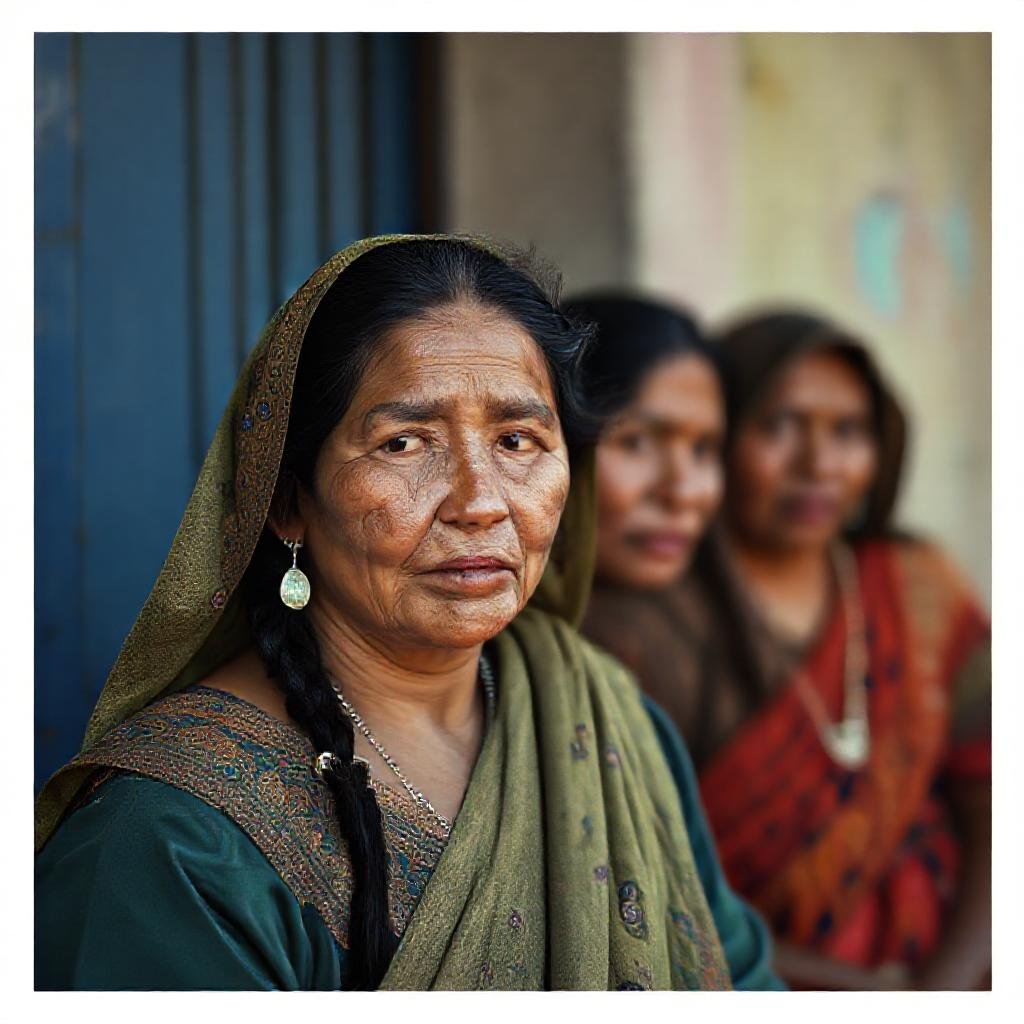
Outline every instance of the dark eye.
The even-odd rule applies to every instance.
[[[632,432],[620,434],[615,440],[615,443],[624,450],[631,453],[640,453],[646,450],[649,446],[651,439],[647,433],[642,432]]]
[[[717,458],[720,453],[720,444],[717,439],[708,437],[698,439],[694,445],[694,454],[698,459],[713,458]]]
[[[514,431],[501,436],[500,443],[504,449],[511,452],[521,453],[533,451],[537,446],[536,442],[530,435]]]
[[[767,435],[774,438],[780,438],[793,431],[797,425],[796,417],[791,413],[783,411],[769,415],[762,420],[762,428]]]
[[[424,445],[423,440],[415,435],[407,435],[403,434],[390,439],[381,446],[382,450],[390,454],[407,454],[414,451],[420,450]]]
[[[835,426],[835,433],[838,438],[845,440],[849,440],[858,439],[865,436],[869,433],[868,425],[862,420],[858,418],[847,418],[837,422]]]

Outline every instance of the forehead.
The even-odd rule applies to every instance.
[[[494,395],[523,397],[525,391],[555,407],[555,397],[546,361],[540,347],[520,325],[499,311],[473,303],[462,303],[429,312],[422,318],[397,325],[385,336],[366,369],[353,403],[353,411],[381,401],[413,396],[457,403]]]
[[[841,353],[828,350],[810,352],[800,356],[779,372],[766,392],[764,405],[786,404],[808,409],[836,409],[866,411],[871,405],[871,395],[869,387],[861,372]]]
[[[705,359],[689,352],[669,357],[655,365],[645,376],[634,400],[625,414],[645,415],[669,422],[679,422],[696,418],[716,422],[724,417],[723,401],[716,373]]]

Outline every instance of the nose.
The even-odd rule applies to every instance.
[[[841,458],[841,450],[826,429],[813,429],[808,431],[802,451],[802,461],[805,472],[814,480],[826,479],[834,474],[840,466]]]
[[[663,502],[671,511],[680,511],[696,503],[700,503],[707,495],[709,484],[706,474],[700,471],[687,449],[681,446],[665,453],[662,476],[660,482],[660,492]]]
[[[508,517],[509,511],[500,475],[487,452],[474,448],[453,455],[449,490],[438,511],[438,515],[442,522],[462,528],[486,528]]]

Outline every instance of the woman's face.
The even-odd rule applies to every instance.
[[[876,472],[878,452],[872,424],[871,394],[860,373],[837,351],[821,350],[800,356],[777,375],[753,411],[738,425],[728,464],[727,521],[741,543],[775,553],[822,548],[837,537],[871,485]]]
[[[395,328],[383,341],[367,369],[350,408],[327,439],[318,457],[313,493],[300,489],[298,507],[307,564],[311,563],[312,597],[363,634],[393,647],[422,648],[471,647],[497,634],[523,607],[540,580],[569,490],[568,458],[550,377],[541,349],[519,325],[492,309],[461,302]]]
[[[713,368],[700,356],[686,354],[667,358],[648,372],[634,401],[606,427],[597,446],[598,576],[612,583],[635,588],[661,588],[673,582],[687,567],[695,546],[719,502],[722,490],[720,452],[724,428],[724,410],[719,384]]]

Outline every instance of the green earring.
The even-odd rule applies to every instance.
[[[311,590],[309,579],[297,566],[297,553],[302,544],[302,540],[292,540],[288,538],[282,538],[283,542],[292,551],[293,559],[292,567],[283,575],[280,586],[280,596],[283,603],[291,609],[300,610],[305,607],[310,598]]]

